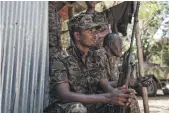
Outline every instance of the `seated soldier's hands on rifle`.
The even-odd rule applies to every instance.
[[[107,103],[111,104],[120,105],[126,107],[132,107],[134,105],[135,99],[135,94],[134,96],[135,90],[131,89],[126,89],[124,85],[123,87],[117,88],[113,88],[115,89],[108,93],[108,94],[106,98],[108,99],[108,102]]]

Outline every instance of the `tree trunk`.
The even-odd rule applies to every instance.
[[[136,30],[135,35],[137,47],[137,54],[138,58],[139,70],[139,74],[140,76],[144,76],[144,72],[143,59],[143,54],[141,41],[139,29],[139,22],[137,22],[136,25]],[[149,109],[148,98],[147,91],[146,87],[142,87],[142,96],[143,100],[144,112],[146,113],[150,113]],[[138,16],[135,16],[135,20],[137,21],[138,20]],[[137,5],[140,5],[140,2],[137,2]]]

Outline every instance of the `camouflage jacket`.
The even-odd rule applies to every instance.
[[[92,94],[96,92],[98,85],[99,81],[102,79],[106,79],[107,77],[106,78],[105,62],[106,60],[103,52],[99,50],[95,51],[89,50],[88,54],[86,57],[83,52],[81,52],[78,48],[74,47],[72,47],[68,52],[69,55],[65,56],[64,54],[62,57],[62,55],[55,57],[55,59],[51,67],[51,74],[52,72],[50,83],[50,90],[53,96],[56,98],[57,96],[56,97],[57,94],[55,90],[56,85],[64,82],[68,82],[70,86],[70,91],[78,93],[87,94]]]

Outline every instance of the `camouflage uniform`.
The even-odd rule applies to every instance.
[[[105,79],[107,78],[105,73],[105,59],[104,54],[100,51],[99,50],[95,51],[89,51],[88,56],[85,56],[83,52],[81,52],[78,48],[74,47],[72,47],[69,51],[69,55],[67,56],[59,56],[59,58],[56,58],[53,64],[52,69],[53,76],[51,78],[50,86],[51,92],[51,94],[55,100],[59,101],[61,99],[55,95],[57,95],[57,94],[55,90],[55,86],[60,83],[64,82],[68,82],[70,86],[70,89],[72,92],[84,94],[97,94],[98,84],[101,79]],[[105,113],[114,113],[114,109],[112,105],[104,104],[96,104],[84,105],[80,103],[67,103],[65,104],[57,103],[50,113],[77,113],[73,111],[78,111],[78,113]]]
[[[105,54],[100,50],[95,51],[89,50],[87,56],[75,46],[73,46],[73,47],[69,49],[68,54],[63,54],[55,55],[55,57],[52,65],[51,70],[50,89],[50,94],[54,101],[56,101],[48,112],[49,113],[114,113],[114,109],[112,105],[104,104],[84,104],[76,102],[68,103],[61,103],[61,99],[57,95],[56,89],[56,85],[65,82],[69,83],[71,93],[72,92],[78,93],[81,94],[88,94],[88,95],[92,94],[96,94],[97,89],[99,85],[99,81],[102,79],[107,79],[105,67],[105,61],[106,63]],[[89,28],[93,26],[95,26],[95,24],[90,23],[90,19],[91,19],[89,15],[85,16],[85,18],[75,17],[76,21],[75,20],[71,20],[72,23],[69,23],[69,25],[73,24],[72,25]]]
[[[119,71],[118,66],[119,62],[119,58],[115,56],[110,57],[107,55],[106,54],[107,60],[107,70],[106,68],[107,72],[108,76],[107,74],[108,78],[108,80],[111,81],[117,81],[119,77]]]
[[[61,55],[63,51],[62,50],[60,37],[61,33],[60,34],[61,28],[61,15],[60,17],[59,12],[57,12],[54,4],[52,3],[54,2],[49,2],[49,8],[48,6],[49,10],[48,8],[49,13],[48,18],[49,16],[49,21],[48,19],[49,25],[48,23],[49,27],[48,25],[49,31],[49,65],[50,67],[52,63],[54,59],[53,60],[54,55],[57,55],[54,53],[60,54],[61,52]],[[50,69],[52,68],[49,68],[49,75],[52,75],[50,74],[51,72],[51,70]]]
[[[108,57],[107,58],[107,63],[106,67],[107,65],[106,69],[107,67],[106,71],[107,69],[108,79],[110,81],[118,81],[119,77],[119,72],[120,74],[118,67],[119,62],[119,58],[115,56],[111,57],[112,58]],[[133,102],[135,103],[133,107],[134,108],[131,108],[125,111],[125,113],[142,113],[140,111],[138,102],[136,97],[135,96],[136,100]],[[117,113],[119,113],[120,108],[118,107],[121,107],[117,105],[113,107],[115,108],[117,109],[115,109]],[[129,86],[131,86],[133,83],[132,84],[130,80],[129,82]]]
[[[55,5],[51,2],[49,2],[49,27],[48,25],[49,29],[49,44],[50,52],[50,56],[53,56],[53,53],[56,53],[58,49],[61,49],[61,38],[60,40],[61,35],[60,30],[61,32],[61,15],[60,17],[59,12],[56,11]]]

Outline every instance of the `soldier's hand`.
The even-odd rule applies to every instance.
[[[131,96],[135,98],[130,98],[128,99],[128,103],[125,103],[127,104],[123,107],[130,107],[131,108],[135,106],[136,103],[137,105],[136,96],[134,94],[130,94],[134,96]]]
[[[131,105],[131,101],[130,100],[135,98],[134,95],[130,95],[133,94],[135,91],[132,89],[124,89],[118,90],[120,89],[116,89],[111,92],[109,93],[108,94],[106,98],[108,99],[108,103],[116,105],[126,106],[130,106]]]

